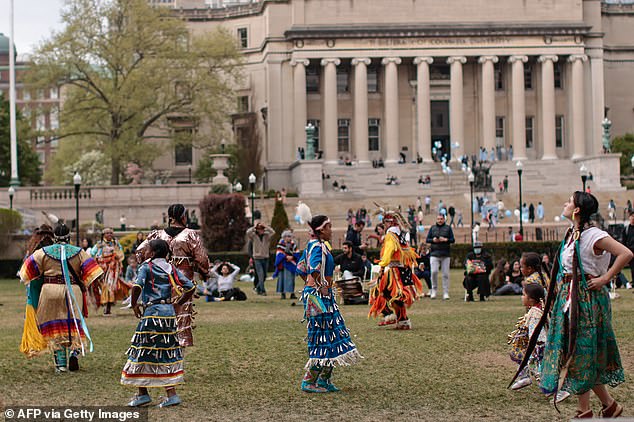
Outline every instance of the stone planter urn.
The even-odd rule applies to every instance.
[[[229,167],[228,162],[230,155],[228,154],[211,154],[210,157],[212,160],[212,168],[217,171],[217,175],[212,179],[212,185],[230,185],[228,178],[222,173]]]

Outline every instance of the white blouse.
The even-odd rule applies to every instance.
[[[594,253],[594,249],[595,243],[599,240],[609,236],[607,232],[595,227],[592,227],[585,230],[581,233],[579,244],[581,258],[581,262],[585,274],[589,274],[595,276],[599,276],[606,273],[609,266],[611,254],[605,251],[598,255]],[[561,256],[563,268],[565,273],[572,273],[574,242],[570,242],[564,249]]]

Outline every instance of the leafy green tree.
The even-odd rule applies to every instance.
[[[622,154],[620,161],[620,167],[621,175],[630,175],[634,174],[632,167],[631,159],[634,154],[634,134],[630,133],[627,133],[624,135],[613,139],[612,150],[613,152],[617,152]]]
[[[206,147],[222,140],[227,114],[236,107],[232,89],[240,79],[240,58],[235,38],[225,29],[220,28],[200,35],[190,33],[185,23],[168,9],[150,6],[146,0],[68,0],[62,14],[63,29],[42,44],[34,54],[27,81],[35,87],[59,84],[64,88],[64,103],[61,113],[59,138],[68,144],[89,136],[97,150],[104,154],[111,168],[110,184],[118,184],[127,164],[132,161],[146,168],[169,146],[186,142],[196,147]],[[183,140],[182,133],[187,134],[188,140]]]
[[[38,185],[41,179],[40,162],[38,157],[32,146],[29,125],[23,120],[21,115],[18,110],[16,118],[18,149],[18,173],[21,184],[26,185]],[[9,103],[0,91],[0,186],[6,186],[10,183],[11,173],[10,142],[10,107]]]

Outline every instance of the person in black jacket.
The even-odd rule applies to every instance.
[[[443,300],[449,300],[449,281],[450,259],[450,245],[455,242],[454,234],[450,226],[445,223],[445,215],[439,214],[436,221],[436,225],[430,227],[425,243],[431,244],[431,254],[430,261],[432,284],[432,288],[430,292],[430,298],[435,299],[437,294],[438,272],[442,270]]]
[[[465,276],[463,284],[467,292],[465,301],[470,302],[474,302],[473,291],[477,286],[480,301],[485,301],[490,294],[489,276],[493,268],[493,264],[491,256],[483,250],[483,245],[479,242],[475,242],[473,246],[473,250],[467,254],[465,264]]]
[[[334,258],[335,265],[339,266],[344,279],[350,279],[354,277],[364,278],[365,268],[361,255],[354,252],[352,243],[348,241],[345,241],[342,246],[342,253]]]
[[[365,222],[361,220],[357,220],[354,225],[349,225],[346,235],[346,240],[352,243],[354,252],[360,255],[364,252],[367,247],[367,243],[363,242],[362,236],[362,232],[365,226]]]

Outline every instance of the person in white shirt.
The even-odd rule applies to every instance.
[[[234,282],[240,272],[240,268],[233,264],[227,262],[223,262],[214,266],[211,271],[216,277],[217,291],[212,292],[212,296],[218,296],[225,300],[246,300],[246,295],[239,289],[234,287]]]

